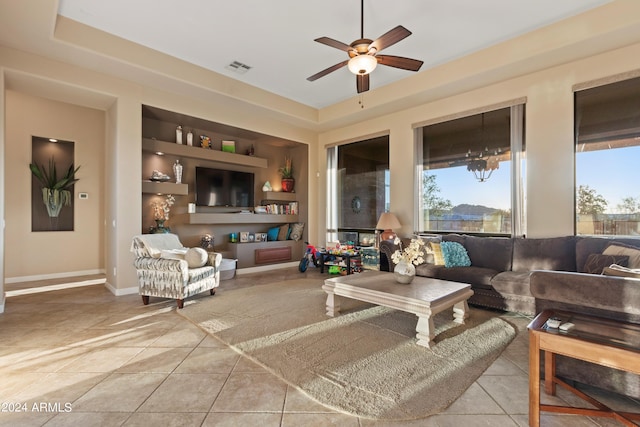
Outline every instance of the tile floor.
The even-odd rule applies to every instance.
[[[294,389],[208,335],[178,314],[173,301],[152,298],[149,306],[143,306],[138,295],[115,297],[102,284],[7,297],[5,312],[0,317],[0,426],[286,426],[352,426],[357,427],[400,426],[527,426],[528,398],[526,317],[505,313],[521,332],[498,360],[455,402],[442,414],[410,422],[378,422],[334,412],[309,400]],[[219,293],[242,287],[301,277],[296,268],[287,268],[267,273],[240,275],[221,284]],[[611,420],[565,415],[542,414],[542,426],[613,426],[618,424]],[[639,411],[640,403],[606,393],[601,396],[609,404]],[[561,389],[557,398],[542,397],[547,402],[562,400],[575,403],[580,401]],[[324,277],[315,269],[310,269],[306,275],[321,284]],[[34,284],[7,285],[7,291],[29,288]],[[204,293],[193,298],[216,298]]]

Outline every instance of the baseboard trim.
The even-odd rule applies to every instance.
[[[94,270],[88,270],[57,273],[38,275],[28,276],[12,277],[6,278],[4,282],[7,284],[44,280],[58,279],[72,277],[94,275],[101,274],[105,274],[105,269],[96,269]]]
[[[108,282],[105,282],[105,286],[113,295],[118,296],[122,296],[126,295],[137,294],[139,289],[137,286],[133,287],[125,288],[119,289],[121,288],[116,288]]]
[[[236,274],[240,275],[267,271],[285,268],[296,267],[299,265],[299,261],[294,261],[296,262],[281,263],[262,266],[244,268],[236,270]]]
[[[53,285],[39,286],[28,288],[27,287],[19,289],[9,290],[5,291],[5,297],[9,298],[15,296],[37,293],[53,291],[72,288],[80,287],[103,284],[106,283],[106,279],[102,278],[103,279],[94,279],[64,283],[55,284]]]

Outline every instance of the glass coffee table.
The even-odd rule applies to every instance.
[[[529,426],[540,426],[540,411],[612,418],[627,426],[638,426],[632,420],[640,421],[640,414],[616,411],[578,390],[556,377],[555,372],[555,355],[557,354],[633,373],[640,375],[640,325],[569,312],[548,310],[541,313],[528,325],[529,335]],[[545,369],[544,388],[547,395],[556,395],[556,384],[570,391],[593,405],[596,409],[540,404],[540,358],[541,350],[544,351],[544,365]]]

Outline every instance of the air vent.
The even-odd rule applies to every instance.
[[[252,67],[237,61],[233,61],[233,62],[226,66],[225,68],[239,74],[244,74],[252,68]]]

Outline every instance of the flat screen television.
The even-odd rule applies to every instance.
[[[196,205],[201,206],[236,207],[246,208],[253,206],[254,198],[254,173],[227,170],[201,167],[196,167],[195,183],[196,189]]]

